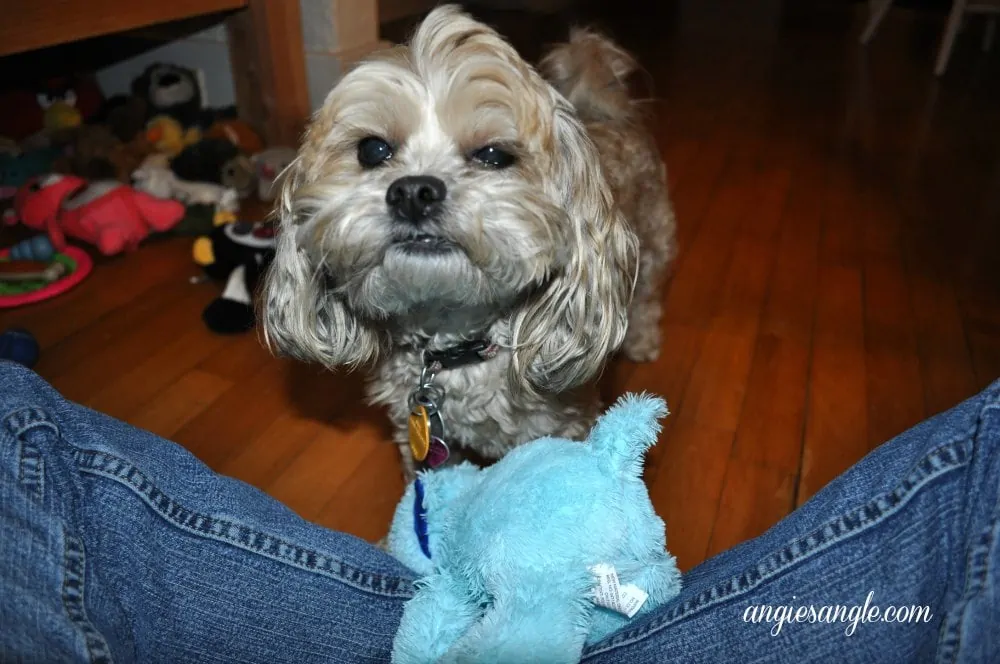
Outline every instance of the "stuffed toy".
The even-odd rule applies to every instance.
[[[159,115],[150,119],[146,127],[145,138],[152,145],[153,149],[170,157],[174,157],[181,153],[186,147],[196,143],[201,140],[200,130],[196,127],[184,128],[177,120],[167,115]]]
[[[387,540],[388,551],[421,576],[414,597],[407,602],[393,643],[393,663],[468,662],[506,664],[521,662],[578,663],[583,649],[628,624],[629,620],[664,604],[679,592],[680,575],[673,557],[665,549],[665,527],[653,508],[641,476],[644,452],[655,443],[660,429],[658,420],[667,414],[665,401],[645,395],[626,395],[599,419],[585,442],[546,438],[520,446],[489,468],[480,469],[468,462],[421,472],[406,491],[396,511]]]
[[[94,118],[92,122],[104,125],[121,141],[126,143],[131,141],[145,131],[148,118],[148,105],[145,99],[131,95],[123,95],[119,94],[108,98],[99,112]]]
[[[295,149],[284,147],[275,147],[256,154],[252,159],[255,169],[258,198],[264,202],[273,202],[280,190],[280,183],[278,179],[295,158],[296,154]]]
[[[22,86],[9,89],[0,93],[0,127],[5,135],[19,142],[30,140],[33,147],[45,144],[33,136],[44,135],[47,131],[72,127],[86,122],[98,112],[103,102],[103,95],[93,76],[73,76],[52,79],[34,87]]]
[[[226,210],[222,210],[213,204],[200,204],[196,203],[186,205],[186,212],[184,218],[175,226],[171,229],[170,234],[179,236],[199,238],[210,235],[215,228],[224,224],[237,221],[236,214]]]
[[[240,205],[236,190],[213,183],[183,181],[169,168],[169,164],[162,160],[163,155],[155,154],[146,159],[141,166],[132,173],[131,180],[133,188],[161,199],[171,199],[179,201],[187,206],[207,204],[216,206],[217,209],[235,213]]]
[[[171,64],[155,63],[148,66],[131,84],[132,95],[146,102],[148,118],[160,115],[165,115],[173,118],[184,128],[195,126],[199,123],[203,106],[201,90],[197,76],[193,70]]]
[[[15,362],[29,368],[35,367],[40,355],[40,347],[36,339],[29,331],[19,328],[11,328],[0,333],[0,360]]]
[[[55,248],[52,244],[50,239],[45,235],[38,235],[22,240],[9,248],[7,256],[9,260],[16,261],[37,261],[46,262],[51,261],[55,253]]]
[[[275,252],[274,226],[271,222],[237,222],[221,224],[208,236],[196,239],[193,247],[194,261],[201,266],[210,278],[227,282],[222,295],[207,306],[202,315],[203,321],[210,330],[219,334],[239,334],[250,330],[256,325],[252,297],[262,276],[273,260]]]
[[[18,188],[32,178],[50,172],[56,159],[61,154],[58,148],[48,147],[21,153],[0,152],[0,199],[13,198]]]
[[[221,138],[229,141],[245,155],[252,155],[264,150],[264,144],[258,133],[246,122],[237,118],[217,119],[203,135],[207,138]]]
[[[17,142],[10,138],[5,136],[0,136],[0,156],[6,155],[11,156],[16,156],[20,155],[22,151]]]
[[[85,125],[53,135],[53,144],[63,146],[68,162],[68,172],[86,179],[94,180],[119,178],[111,157],[121,146],[121,141],[107,128],[101,125]]]
[[[239,149],[228,140],[216,138],[205,138],[184,148],[170,163],[171,168],[180,179],[195,182],[211,182],[237,191],[238,196],[243,200],[253,193],[255,185],[254,168],[249,158],[240,153]]]
[[[19,222],[30,228],[46,232],[55,248],[61,251],[66,245],[65,238],[70,237],[95,245],[103,255],[112,255],[134,248],[151,233],[168,231],[179,222],[185,213],[184,206],[175,201],[158,199],[114,181],[88,182],[78,177],[67,175],[49,175],[32,179],[18,190],[14,202],[14,216],[8,221]]]
[[[139,136],[124,144],[106,125],[89,124],[52,134],[52,145],[62,150],[64,158],[57,161],[53,170],[92,180],[116,179],[124,183],[128,182],[132,172],[153,149],[143,136]]]

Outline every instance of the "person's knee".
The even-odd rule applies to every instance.
[[[6,410],[15,405],[35,405],[36,398],[52,389],[38,374],[22,365],[0,359],[0,407]]]

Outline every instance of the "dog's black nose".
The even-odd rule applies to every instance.
[[[386,202],[397,218],[414,223],[418,223],[426,219],[439,210],[441,202],[445,199],[447,192],[446,184],[437,177],[424,175],[400,177],[389,186],[386,197]]]

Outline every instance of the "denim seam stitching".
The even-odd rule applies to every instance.
[[[888,492],[879,496],[820,526],[758,562],[756,566],[716,585],[644,627],[623,632],[598,645],[585,649],[583,659],[644,640],[652,634],[715,605],[737,598],[841,541],[859,535],[899,511],[924,486],[953,471],[966,465],[969,456],[963,445],[968,443],[967,438],[957,438],[936,448],[919,460],[901,483]]]
[[[39,504],[43,502],[44,498],[45,485],[43,480],[44,476],[44,458],[36,445],[18,435],[18,481],[31,500]]]
[[[44,426],[58,432],[58,428],[56,424],[47,412],[41,408],[32,406],[22,406],[10,411],[3,416],[3,421],[7,429],[15,438],[19,438],[27,431],[37,426]]]
[[[64,577],[61,592],[63,607],[70,621],[81,633],[91,662],[95,663],[110,664],[113,660],[107,643],[101,634],[92,623],[87,615],[85,603],[85,550],[82,542],[76,537],[64,532]]]
[[[159,490],[139,469],[123,459],[98,451],[77,451],[75,455],[80,471],[114,480],[133,491],[156,513],[174,526],[191,534],[215,540],[273,560],[330,578],[362,591],[382,596],[408,598],[413,594],[411,581],[401,577],[393,577],[367,572],[336,558],[286,541],[280,538],[231,521],[205,515],[185,507]],[[231,535],[234,530],[239,536]]]
[[[947,614],[940,627],[939,649],[936,655],[936,662],[954,662],[961,650],[961,623],[971,599],[983,589],[989,568],[989,551],[1000,525],[1000,513],[990,521],[987,529],[970,549],[967,555],[967,573],[962,595],[955,608]],[[975,425],[979,426],[987,413],[1000,410],[1000,403],[991,403],[982,409]],[[980,555],[983,560],[980,564]]]
[[[985,590],[990,568],[990,550],[994,546],[1000,526],[1000,515],[991,518],[985,531],[981,533],[967,555],[968,570],[965,587],[960,600],[942,623],[941,645],[936,658],[938,662],[954,662],[961,651],[961,625],[971,601]]]

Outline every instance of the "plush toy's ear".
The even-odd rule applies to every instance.
[[[658,421],[670,413],[663,399],[646,394],[626,394],[617,401],[615,405],[599,418],[590,435],[588,440],[598,454],[604,456],[616,472],[638,477],[641,472],[642,459],[646,450],[656,443],[661,428]]]
[[[148,102],[148,95],[151,82],[151,75],[153,70],[160,65],[155,63],[150,65],[137,77],[131,83],[131,92],[133,96],[138,97]]]

